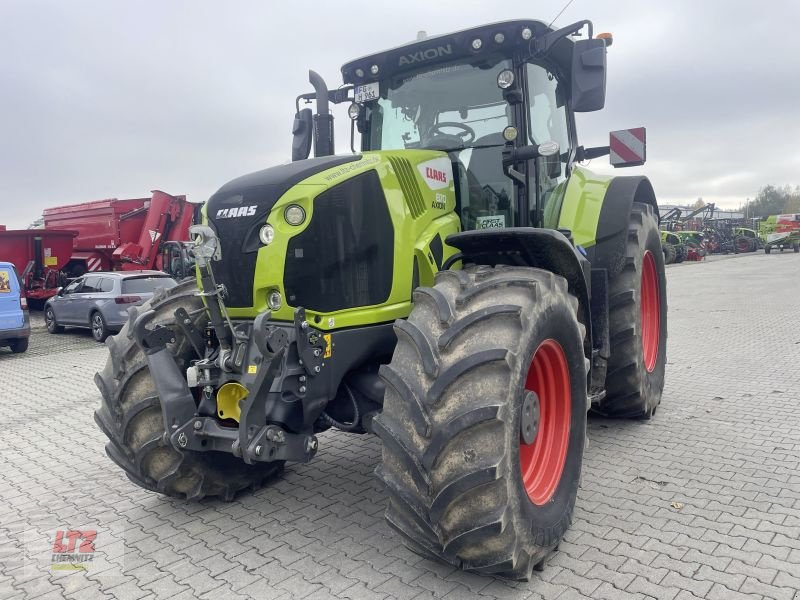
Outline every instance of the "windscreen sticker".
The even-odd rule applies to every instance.
[[[476,217],[477,225],[476,229],[503,228],[506,226],[505,221],[505,215],[493,215],[491,216],[480,216]]]
[[[10,275],[8,270],[0,270],[0,293],[11,293],[10,280]]]
[[[423,179],[431,190],[435,190],[449,187],[452,177],[452,164],[449,158],[445,157],[441,157],[424,162],[418,165],[418,169]]]

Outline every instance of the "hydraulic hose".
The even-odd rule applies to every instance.
[[[349,386],[342,381],[342,385],[352,404],[353,408],[353,418],[352,423],[344,423],[336,420],[324,411],[320,415],[322,419],[326,424],[346,432],[354,431],[359,427],[360,413],[357,401]]]

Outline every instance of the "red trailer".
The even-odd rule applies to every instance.
[[[173,196],[155,189],[151,198],[129,199],[108,199],[46,209],[43,213],[45,230],[71,230],[77,232],[71,257],[63,269],[68,277],[76,277],[90,271],[162,269],[160,248],[164,242],[188,242],[188,229],[193,219],[193,206],[186,201],[185,196]]]
[[[7,230],[3,227],[0,231],[0,261],[8,261],[15,265],[23,280],[23,284],[29,301],[42,301],[54,295],[61,284],[60,272],[70,260],[72,254],[73,240],[78,232],[67,230],[51,231],[39,229],[21,230]]]

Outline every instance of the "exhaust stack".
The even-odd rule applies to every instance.
[[[309,81],[315,89],[316,99],[317,114],[314,115],[314,157],[329,156],[334,154],[334,135],[333,116],[330,112],[329,107],[329,99],[327,86],[321,76],[313,70],[309,70]]]

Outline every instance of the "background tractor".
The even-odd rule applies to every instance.
[[[227,182],[205,205],[203,224],[191,227],[198,276],[131,310],[127,328],[108,341],[110,359],[96,379],[103,398],[95,420],[108,437],[107,453],[138,486],[187,500],[216,495],[226,499],[277,474],[285,461],[311,461],[327,429],[378,434],[384,447],[377,473],[388,489],[387,520],[411,549],[468,570],[523,579],[555,549],[570,523],[579,485],[589,409],[616,417],[649,419],[657,410],[663,389],[666,346],[666,291],[656,198],[646,177],[603,177],[582,168],[579,161],[610,154],[616,167],[644,162],[644,129],[614,132],[608,146],[585,148],[576,139],[575,114],[604,108],[608,35],[595,36],[588,20],[555,30],[536,20],[516,20],[426,39],[350,62],[342,68],[344,85],[331,92],[315,72],[309,74],[315,91],[298,97],[291,162]],[[350,102],[352,155],[335,156],[331,103]],[[301,104],[316,100],[316,114]]]
[[[672,232],[668,231],[662,231],[660,232],[665,264],[680,263],[687,259],[687,248],[679,236]]]

